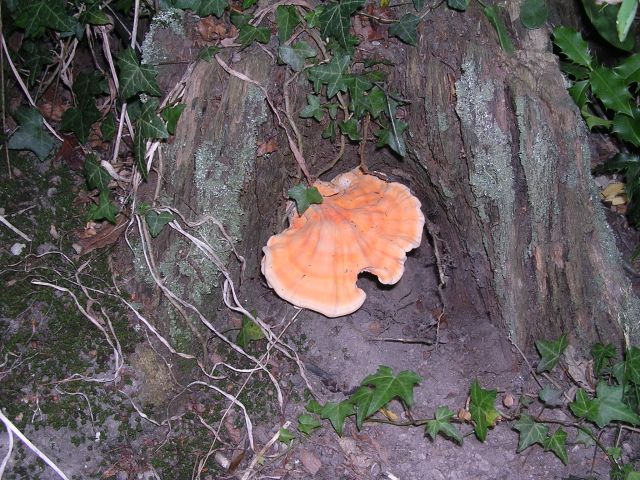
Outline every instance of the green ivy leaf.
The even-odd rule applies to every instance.
[[[633,35],[628,37],[622,42],[618,39],[617,21],[620,5],[605,4],[601,5],[594,0],[582,0],[583,7],[590,21],[600,35],[608,42],[615,47],[629,52],[633,49],[635,42]]]
[[[520,20],[525,27],[529,29],[536,29],[542,27],[546,22],[548,15],[548,8],[545,0],[524,0],[520,10]]]
[[[312,29],[320,27],[320,15],[323,13],[325,5],[320,4],[313,10],[308,12],[304,15],[304,19],[306,23],[308,28]]]
[[[145,219],[148,227],[149,233],[153,238],[157,237],[166,225],[173,221],[175,217],[171,212],[167,211],[156,212],[156,211],[150,209],[145,212]]]
[[[369,411],[373,397],[374,389],[364,386],[360,386],[355,392],[354,394],[349,397],[349,401],[355,406],[356,422],[356,426],[358,430],[361,430],[364,421],[369,415],[370,417]]]
[[[316,187],[306,187],[302,184],[298,184],[288,190],[288,196],[296,202],[298,213],[301,215],[309,208],[311,204],[321,204],[323,200],[322,196]]]
[[[610,69],[601,66],[593,69],[590,75],[591,86],[593,94],[599,98],[606,107],[618,112],[632,116],[631,105],[632,96],[629,90],[628,85],[623,78]]]
[[[570,403],[569,406],[571,410],[577,417],[582,418],[593,418],[597,411],[598,407],[594,400],[590,399],[585,391],[581,388],[577,390],[574,402]]]
[[[611,359],[615,358],[616,354],[615,347],[611,344],[595,343],[591,349],[591,354],[593,358],[594,362],[594,373],[596,377],[600,376],[602,369],[608,364]]]
[[[320,123],[324,115],[320,102],[320,98],[318,96],[311,94],[307,94],[307,105],[300,111],[299,116],[302,118],[313,118]]]
[[[257,3],[258,0],[243,0],[242,6],[243,10],[246,10],[250,8]]]
[[[141,113],[136,122],[136,132],[147,139],[164,139],[168,137],[167,127],[160,117],[156,114],[159,104],[158,99],[150,99],[145,103],[143,104]]]
[[[514,423],[514,429],[520,432],[517,453],[519,453],[533,444],[538,443],[542,445],[548,432],[548,427],[544,424],[535,422],[529,415],[524,414]]]
[[[576,80],[581,80],[588,79],[590,75],[590,70],[583,66],[570,62],[560,60],[560,67],[562,72]]]
[[[280,428],[278,438],[279,441],[288,445],[295,439],[295,435],[289,430],[285,428]]]
[[[275,15],[278,28],[278,36],[280,43],[283,43],[290,38],[298,24],[300,23],[300,18],[297,13],[295,5],[279,5],[276,9]]]
[[[591,130],[596,127],[602,127],[608,129],[612,127],[613,121],[602,118],[593,114],[589,109],[588,105],[584,105],[581,109],[581,113],[590,131]]]
[[[145,137],[141,132],[140,129],[137,129],[134,136],[134,153],[135,163],[137,168],[144,180],[146,180],[148,176],[147,166],[145,158],[146,150],[146,143],[149,137]]]
[[[590,69],[593,59],[589,51],[588,45],[579,32],[569,27],[560,26],[555,28],[553,32],[554,42],[565,56],[572,62]]]
[[[552,408],[562,406],[564,402],[562,394],[562,390],[558,389],[552,387],[547,385],[539,391],[539,399],[548,407]]]
[[[347,136],[352,141],[358,141],[362,138],[358,131],[359,126],[357,121],[353,118],[343,121],[339,122],[339,126],[343,134]]]
[[[347,85],[351,100],[349,107],[356,117],[361,119],[368,107],[368,103],[366,95],[366,92],[372,88],[374,85],[363,76],[359,75],[352,75],[347,78]]]
[[[85,143],[89,136],[92,124],[96,122],[100,118],[100,114],[95,105],[93,99],[79,101],[78,106],[66,110],[62,116],[61,123],[61,129],[64,131],[70,131],[74,133],[78,139],[80,143]]]
[[[332,38],[336,40],[343,48],[348,49],[351,45],[351,41],[349,32],[350,28],[352,14],[364,5],[365,0],[343,0],[335,1],[335,0],[325,4],[323,10],[319,13],[318,18],[320,26],[320,32],[323,39]]]
[[[93,71],[89,73],[80,73],[75,79],[73,85],[73,90],[74,94],[79,101],[84,101],[91,100],[96,96],[103,94],[108,91],[108,87],[107,82],[103,75],[96,71]]]
[[[115,117],[113,112],[109,112],[105,117],[101,124],[101,133],[104,141],[110,141],[114,138],[117,128],[116,129]]]
[[[537,349],[541,356],[541,360],[538,364],[536,371],[539,373],[552,370],[569,344],[565,333],[559,339],[555,341],[539,340],[535,342]]]
[[[399,39],[408,44],[415,46],[417,45],[417,28],[421,19],[415,15],[409,13],[404,15],[401,19],[393,23],[389,28],[389,35],[398,37]]]
[[[237,336],[236,340],[236,344],[242,348],[246,348],[250,342],[259,340],[264,338],[264,333],[258,324],[254,322],[248,317],[245,315],[243,315],[241,328]]]
[[[513,53],[514,48],[502,18],[502,8],[496,5],[483,7],[483,12],[495,30],[498,36],[498,40],[501,47],[505,52],[509,54]]]
[[[111,176],[109,174],[100,164],[94,154],[89,154],[85,157],[84,172],[86,181],[89,189],[97,189],[101,191],[109,191],[108,185],[111,180]]]
[[[592,400],[596,407],[595,412],[586,417],[595,423],[598,427],[603,428],[614,421],[620,421],[635,425],[640,425],[640,416],[631,410],[631,408],[623,402],[623,396],[624,390],[623,385],[609,386],[601,380],[596,387],[596,398]]]
[[[624,42],[628,34],[630,28],[635,18],[638,5],[638,0],[623,0],[623,1],[619,8],[616,20],[616,26],[618,35],[618,39],[620,42]]]
[[[45,130],[42,116],[36,108],[20,107],[14,115],[19,127],[10,137],[7,146],[9,149],[18,150],[28,150],[34,153],[41,161],[45,160],[51,151],[54,145],[54,138]]]
[[[279,56],[282,61],[291,67],[295,72],[303,71],[306,58],[314,58],[317,54],[316,50],[311,47],[306,41],[298,41],[292,46],[283,45],[279,49]]]
[[[79,15],[78,19],[82,24],[101,25],[105,25],[109,24],[111,20],[109,16],[102,10],[102,5],[99,3],[95,3],[86,5],[86,9]]]
[[[336,95],[339,91],[346,91],[347,87],[347,79],[345,71],[351,62],[350,56],[345,54],[334,55],[329,64],[321,65],[308,69],[310,81],[318,80],[321,84],[327,84],[327,98],[329,99]]]
[[[202,17],[205,17],[213,14],[217,17],[220,18],[228,6],[228,0],[201,0],[199,7],[197,10],[197,14]]]
[[[439,406],[437,409],[433,420],[428,420],[426,426],[426,431],[432,439],[435,441],[437,434],[440,433],[447,437],[452,439],[462,446],[463,438],[457,427],[451,424],[454,414],[447,406]]]
[[[355,410],[354,405],[345,400],[339,403],[333,402],[329,402],[321,409],[320,415],[322,419],[328,419],[331,423],[338,435],[342,436],[344,424],[346,417],[355,414]]]
[[[590,84],[588,80],[582,80],[580,81],[576,81],[568,90],[572,98],[576,104],[580,109],[589,102],[588,93],[590,88]]]
[[[29,87],[33,87],[44,67],[52,62],[52,60],[49,49],[44,47],[40,44],[29,40],[25,40],[20,50],[20,56],[22,59],[24,67],[28,70],[28,83]]]
[[[119,209],[110,201],[110,193],[108,189],[100,192],[98,204],[91,204],[89,208],[89,219],[95,221],[106,220],[113,224],[117,223],[115,217]]]
[[[640,348],[632,346],[627,351],[625,355],[625,375],[626,379],[636,385],[640,386]]]
[[[385,129],[381,129],[375,132],[375,134],[378,138],[377,147],[381,147],[388,146],[402,157],[406,156],[406,148],[403,137],[403,133],[409,125],[399,120],[392,119],[392,125]]]
[[[66,11],[63,0],[31,0],[29,1],[21,1],[17,12],[14,17],[16,25],[24,29],[27,38],[31,38],[41,36],[47,27],[60,32],[69,32],[73,30],[78,21]]]
[[[362,386],[373,386],[374,390],[370,405],[366,416],[371,415],[395,398],[400,398],[409,409],[413,403],[413,389],[422,379],[419,375],[412,371],[401,371],[398,375],[394,375],[392,369],[386,366],[380,365],[376,373],[368,376],[361,383]]]
[[[487,390],[482,388],[477,380],[474,380],[470,390],[470,405],[469,407],[476,437],[483,442],[485,441],[489,428],[494,426],[500,417],[499,413],[495,407],[495,403],[497,395],[497,390]]]
[[[298,416],[298,430],[304,434],[308,435],[317,429],[321,427],[320,421],[313,415],[303,413]]]
[[[236,41],[243,47],[247,47],[255,41],[265,44],[268,43],[271,35],[270,29],[266,27],[256,27],[250,24],[246,24],[241,26],[239,30],[239,34]]]
[[[623,60],[615,67],[613,69],[619,76],[623,78],[625,83],[628,84],[635,82],[636,83],[640,83],[640,53],[636,53],[629,56]]]
[[[206,47],[201,50],[200,51],[198,55],[198,59],[203,60],[209,62],[211,62],[217,53],[219,53],[220,49],[220,48],[214,45],[211,45]]]
[[[153,66],[145,64],[140,64],[133,49],[130,47],[117,55],[117,61],[120,72],[120,83],[121,93],[124,98],[128,99],[141,92],[156,96],[160,96],[161,92],[156,80],[157,71]]]
[[[179,119],[182,113],[186,107],[186,104],[178,104],[173,106],[165,108],[162,112],[162,118],[165,119],[167,132],[171,135],[175,134],[175,130]]]
[[[314,399],[311,399],[305,407],[305,409],[311,413],[320,414],[320,413],[322,409],[322,405]]]
[[[424,6],[426,0],[413,0],[414,7],[416,11],[420,11]]]
[[[614,115],[612,131],[617,134],[619,138],[637,147],[640,146],[640,110],[634,106],[632,107],[633,115],[631,116],[621,113],[617,113]]]
[[[568,462],[568,453],[566,447],[567,434],[560,426],[555,432],[544,439],[542,444],[546,452],[547,451],[551,451],[566,465]]]
[[[584,445],[585,447],[589,447],[595,445],[594,438],[595,437],[590,435],[582,429],[578,429],[577,434],[575,439],[575,443]],[[587,430],[592,431],[587,427],[582,427]],[[593,435],[593,431],[592,434]]]
[[[454,9],[460,11],[465,11],[468,7],[470,0],[447,0],[447,4],[449,8]]]
[[[374,86],[368,94],[367,97],[367,109],[370,113],[373,118],[377,119],[382,112],[386,111],[387,107],[387,100],[385,92],[378,86]]]

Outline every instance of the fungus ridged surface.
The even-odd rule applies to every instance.
[[[262,271],[269,285],[282,298],[299,307],[314,310],[328,317],[337,317],[355,312],[363,303],[367,295],[356,284],[358,274],[365,271],[376,275],[382,284],[393,284],[401,279],[407,252],[419,246],[421,242],[424,220],[419,200],[403,184],[386,182],[372,175],[362,173],[359,168],[339,175],[330,182],[317,181],[314,185],[323,196],[323,203],[311,205],[302,215],[293,214],[289,228],[277,235],[272,236],[263,250]]]

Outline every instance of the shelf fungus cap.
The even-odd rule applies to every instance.
[[[358,273],[371,272],[384,284],[395,284],[402,277],[407,252],[420,246],[425,219],[419,201],[403,184],[386,182],[375,176],[363,173],[358,168],[335,177],[331,182],[317,181],[314,185],[323,196],[323,203],[311,205],[302,215],[294,214],[290,220],[290,227],[281,233],[271,237],[263,250],[262,271],[269,285],[282,298],[296,306],[316,311],[328,317],[339,317],[356,311],[364,302],[367,294],[356,285]]]

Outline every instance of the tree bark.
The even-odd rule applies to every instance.
[[[377,151],[378,162],[410,172],[433,227],[431,232],[442,254],[440,259],[448,278],[443,293],[450,311],[461,313],[468,306],[487,314],[494,323],[505,326],[512,340],[524,348],[532,348],[532,340],[567,334],[575,343],[586,347],[597,341],[619,343],[624,332],[636,345],[640,338],[640,303],[625,275],[613,233],[608,226],[591,177],[588,135],[579,113],[565,89],[557,58],[552,53],[547,31],[526,31],[511,24],[517,52],[510,56],[501,51],[491,26],[476,6],[461,14],[441,7],[424,19],[417,48],[402,46],[407,61],[390,70],[392,84],[411,102],[407,117],[411,132],[408,138],[409,154],[404,163],[389,162],[390,154]],[[189,207],[195,217],[208,213],[218,216],[248,259],[248,276],[258,279],[261,249],[269,236],[284,227],[279,221],[284,205],[283,189],[291,184],[287,174],[297,169],[259,89],[228,74],[214,63],[198,62],[190,74],[183,102],[187,104],[166,160],[163,188],[169,202]],[[157,253],[169,276],[177,280],[183,292],[200,292],[193,301],[211,307],[216,271],[205,270],[198,253],[172,234],[165,233]],[[232,67],[264,85],[282,85],[283,69],[255,46],[240,53],[242,60]],[[328,162],[327,157],[313,154],[322,148],[317,123],[300,124],[312,167]],[[278,134],[279,151],[266,158],[255,158],[257,145]],[[311,86],[303,82],[292,93],[292,103],[301,105]],[[221,238],[211,229],[206,238],[228,252]],[[167,87],[176,78],[175,67],[161,73]],[[156,36],[155,43],[167,47],[166,37]],[[335,172],[349,168],[339,164]]]

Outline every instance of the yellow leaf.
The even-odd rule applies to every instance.
[[[624,193],[624,183],[617,182],[609,184],[606,188],[602,190],[601,195],[603,199],[608,200],[620,195]]]
[[[389,6],[390,2],[390,0],[380,0],[380,4],[381,8],[385,8]]]
[[[395,422],[400,418],[395,413],[388,409],[384,407],[383,406],[380,410],[381,413],[391,421]]]

